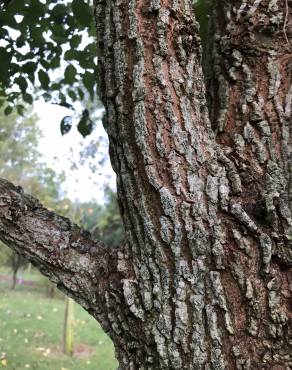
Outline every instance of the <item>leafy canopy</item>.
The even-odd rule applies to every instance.
[[[83,137],[91,133],[92,125],[87,107],[89,99],[93,100],[97,95],[97,88],[98,68],[97,64],[93,10],[89,0],[70,0],[61,2],[57,0],[1,0],[0,5],[0,86],[0,105],[8,102],[5,112],[6,116],[16,108],[19,114],[23,114],[24,106],[18,103],[21,100],[30,104],[41,95],[46,100],[74,110],[77,102],[81,103],[83,110],[78,128]],[[67,133],[72,126],[70,115],[61,125],[62,134]]]

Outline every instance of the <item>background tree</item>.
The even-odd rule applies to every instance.
[[[126,243],[109,250],[66,219],[53,215],[5,180],[1,180],[0,234],[2,239],[13,248],[24,251],[31,260],[63,290],[81,304],[99,321],[114,341],[120,369],[249,369],[258,368],[285,369],[291,367],[291,167],[291,47],[289,41],[291,34],[291,5],[286,1],[244,1],[215,2],[212,6],[210,52],[211,72],[208,76],[207,98],[201,63],[202,57],[199,36],[190,1],[115,1],[95,0],[95,6],[101,76],[101,94],[107,111],[104,122],[110,139],[110,159],[117,174],[118,195],[126,236]]]
[[[1,119],[0,128],[0,176],[5,178],[23,187],[27,193],[37,194],[38,198],[49,208],[54,208],[60,199],[59,189],[64,177],[57,174],[52,169],[47,167],[42,161],[41,155],[38,149],[39,140],[41,136],[41,132],[37,125],[37,116],[29,109],[27,109],[24,116],[19,116],[16,111],[7,117],[4,113],[8,105],[4,105],[1,109],[0,114]],[[16,287],[18,270],[27,266],[28,262],[24,257],[12,251],[8,252],[7,248],[0,241],[0,253],[2,256],[2,263],[11,267],[13,275],[12,290]]]
[[[76,222],[91,233],[95,238],[104,242],[107,246],[112,247],[116,246],[121,243],[124,236],[124,230],[119,211],[115,192],[109,187],[105,187],[105,203],[102,205],[98,205],[95,201],[76,204]]]
[[[73,356],[74,350],[74,329],[73,325],[74,319],[74,302],[71,298],[67,297],[64,299],[66,300],[65,309],[64,319],[63,338],[63,351],[66,355]]]
[[[64,175],[58,175],[43,162],[42,156],[38,149],[41,132],[37,124],[37,116],[29,109],[26,110],[24,116],[19,116],[15,111],[8,116],[4,114],[6,106],[3,106],[0,113],[1,118],[0,129],[0,176],[22,186],[26,192],[36,195],[41,202],[47,207],[55,211],[64,216],[72,216],[73,208],[75,214],[74,221],[80,224],[86,229],[94,232],[95,237],[100,239],[111,246],[116,245],[121,241],[123,233],[121,220],[116,200],[116,194],[108,186],[105,190],[105,205],[98,205],[94,202],[82,203],[77,201],[73,202],[64,196],[60,191],[61,185],[65,178]],[[2,264],[11,266],[13,274],[13,281],[12,286],[14,289],[17,281],[17,274],[20,268],[26,268],[28,261],[23,257],[14,252],[9,252],[0,241],[0,252],[2,260]],[[47,293],[49,297],[53,294],[53,285],[48,283],[47,286]],[[82,153],[82,163],[88,159],[88,153]],[[96,168],[92,168],[92,172],[96,171]]]
[[[9,258],[9,257],[11,254],[11,250],[7,248],[3,248],[1,244],[0,249],[0,266],[4,266],[7,265]]]
[[[8,260],[8,263],[11,267],[13,275],[12,276],[12,284],[11,289],[15,289],[17,282],[17,275],[20,269],[24,269],[27,267],[28,263],[27,259],[24,257],[14,252],[13,252]]]
[[[64,179],[63,175],[58,175],[44,163],[38,148],[39,140],[41,137],[41,132],[37,124],[37,115],[30,110],[27,110],[25,116],[20,116],[15,112],[8,116],[4,114],[6,106],[3,106],[0,112],[1,119],[0,128],[0,176],[5,178],[24,187],[27,193],[38,194],[42,201],[47,207],[51,207],[60,198],[59,191],[60,185]]]

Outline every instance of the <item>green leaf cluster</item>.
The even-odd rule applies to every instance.
[[[56,0],[8,0],[0,2],[0,96],[8,102],[5,112],[6,115],[10,115],[20,99],[30,104],[39,96],[43,96],[45,100],[73,109],[77,102],[82,104],[83,110],[87,109],[87,100],[96,98],[98,75],[93,8],[90,2],[86,0],[69,0],[65,2],[60,2]]]

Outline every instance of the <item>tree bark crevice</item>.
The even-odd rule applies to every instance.
[[[111,254],[68,221],[49,214],[11,185],[0,181],[0,192],[11,189],[0,198],[0,234],[2,239],[18,250],[23,250],[72,295],[89,303],[88,311],[100,321],[113,340],[121,369],[133,370],[230,369],[288,369],[292,364],[291,351],[291,241],[292,230],[291,201],[291,103],[292,97],[290,64],[291,58],[283,32],[286,10],[285,0],[215,2],[212,18],[213,40],[211,47],[212,70],[211,83],[205,88],[198,29],[189,0],[111,0],[95,0],[102,98],[106,108],[105,127],[109,135],[111,160],[117,175],[118,196],[126,232],[126,244]]]

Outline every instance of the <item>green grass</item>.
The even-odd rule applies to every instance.
[[[75,347],[77,353],[71,358],[62,354],[61,347],[64,310],[64,300],[60,294],[54,299],[45,298],[45,289],[22,286],[18,286],[14,292],[9,289],[9,283],[0,283],[0,369],[15,370],[23,370],[27,369],[36,370],[114,370],[118,367],[114,355],[114,349],[111,341],[102,330],[96,321],[84,310],[75,303],[74,337]],[[32,280],[38,282],[37,275]],[[85,349],[84,354],[81,349]],[[29,278],[26,274],[25,279]]]

